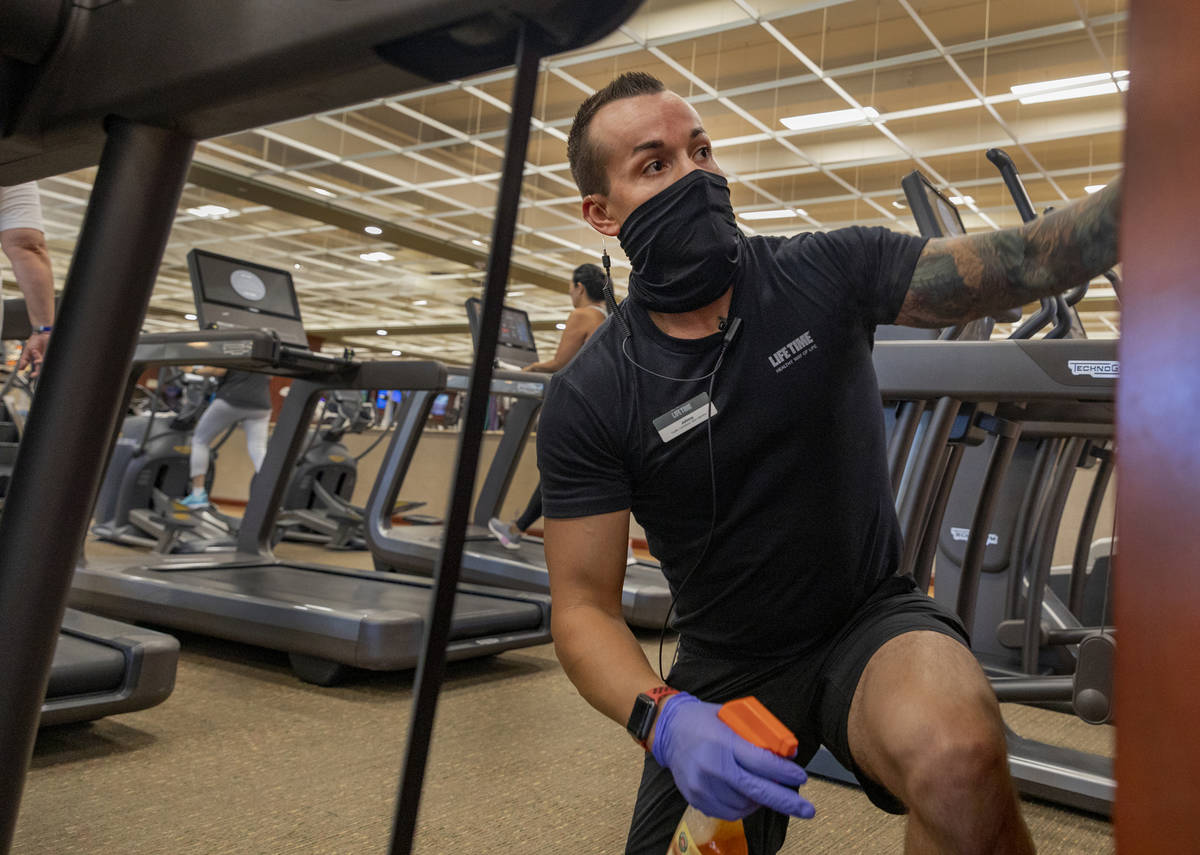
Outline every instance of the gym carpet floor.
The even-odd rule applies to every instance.
[[[318,688],[294,678],[282,653],[177,632],[182,647],[175,692],[159,707],[89,724],[47,729],[39,735],[12,850],[16,855],[160,855],[217,855],[221,853],[375,853],[386,848],[411,702],[412,672],[360,674],[336,688]],[[623,732],[585,704],[561,672],[550,644],[450,666],[439,707],[415,846],[418,853],[501,852],[528,855],[572,851],[620,853],[640,769],[640,754]],[[855,788],[812,779],[804,791],[819,811],[811,822],[794,821],[783,853],[888,853],[902,851],[903,820],[880,812]],[[1026,800],[1025,815],[1041,853],[1100,855],[1114,851],[1109,823],[1088,815]],[[1011,705],[1004,710],[1010,725],[1023,735],[1091,751],[1112,752],[1112,727],[1089,727],[1071,716]],[[279,553],[316,561],[369,567],[368,556],[284,545]],[[136,554],[120,547],[91,543],[88,554],[103,559]],[[656,634],[640,635],[647,654],[656,655]]]

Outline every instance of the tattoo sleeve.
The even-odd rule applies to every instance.
[[[965,322],[1066,291],[1103,273],[1116,263],[1121,184],[1119,177],[1103,190],[1017,228],[965,236],[930,240],[920,255],[908,291],[896,323],[919,327],[942,327]]]

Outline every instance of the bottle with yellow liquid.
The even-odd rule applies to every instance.
[[[741,820],[730,821],[711,818],[690,805],[686,810],[675,832],[667,855],[748,855],[748,846]],[[749,742],[783,757],[793,757],[799,745],[794,734],[754,697],[747,697],[724,703],[717,716],[738,735]]]

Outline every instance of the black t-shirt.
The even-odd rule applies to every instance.
[[[214,397],[223,400],[232,405],[250,409],[270,409],[271,405],[269,387],[269,376],[265,374],[230,369],[223,375]]]
[[[800,651],[834,634],[880,581],[897,570],[900,541],[887,468],[881,403],[871,357],[874,328],[896,318],[925,240],[880,229],[851,228],[788,238],[748,237],[735,281],[730,316],[743,322],[715,378],[711,426],[716,488],[716,524],[708,554],[680,591],[679,585],[699,557],[713,514],[706,424],[689,421],[706,410],[696,397],[707,393],[710,381],[673,382],[637,369],[622,352],[623,328],[611,318],[592,337],[578,357],[551,380],[539,427],[538,452],[546,517],[574,518],[631,508],[678,599],[675,625],[693,644],[721,653],[763,657]],[[643,308],[627,300],[619,308],[633,332],[625,351],[642,366],[669,377],[697,378],[713,369],[724,334],[688,341],[662,334]]]

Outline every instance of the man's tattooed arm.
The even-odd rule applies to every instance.
[[[1120,177],[1100,191],[1015,229],[929,241],[920,255],[908,291],[896,323],[916,327],[942,327],[958,324],[1066,291],[1103,273],[1116,263],[1121,184]]]

